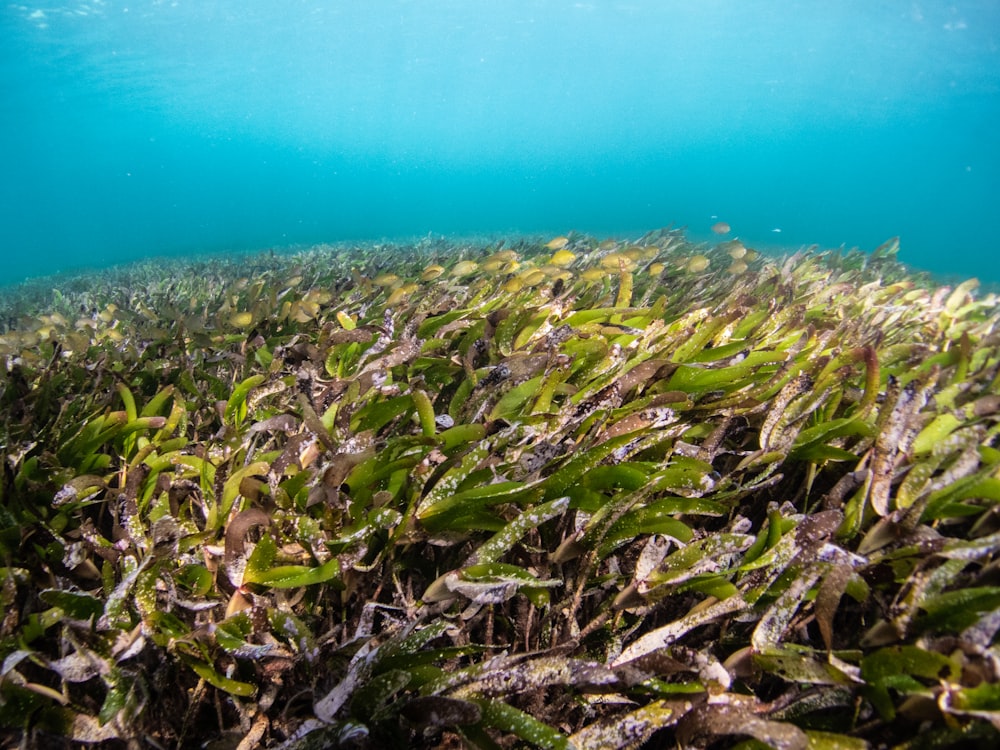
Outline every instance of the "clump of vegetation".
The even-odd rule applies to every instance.
[[[148,262],[61,284],[61,292],[29,286],[8,294],[0,347],[0,563],[0,733],[11,746],[291,748],[422,746],[629,748],[673,745],[797,748],[942,747],[996,743],[1000,724],[997,631],[1000,626],[1000,306],[995,295],[974,296],[974,282],[942,289],[900,265],[892,243],[871,254],[809,251],[776,260],[732,242],[697,248],[666,229],[629,243],[576,236],[484,246],[428,241],[411,246],[320,247],[294,254],[184,263]]]

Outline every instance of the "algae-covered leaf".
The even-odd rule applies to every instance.
[[[617,674],[605,664],[587,660],[546,655],[516,656],[500,656],[446,673],[421,687],[422,694],[444,694],[467,699],[478,697],[497,697],[536,690],[558,685],[571,687],[582,690],[603,692],[611,688],[620,686],[620,680]]]
[[[512,598],[516,593],[522,581],[516,578],[492,576],[485,580],[465,580],[455,571],[443,575],[430,584],[420,599],[426,603],[433,603],[452,600],[459,595],[463,596],[477,604],[500,604]]]
[[[751,645],[759,654],[775,648],[781,641],[788,626],[805,597],[822,573],[818,566],[810,566],[791,581],[788,586],[768,608],[761,617],[751,637]]]
[[[624,714],[617,714],[612,717],[597,720],[587,725],[570,736],[569,741],[578,750],[635,750],[643,746],[657,731],[674,726],[690,707],[681,702],[662,700],[655,700],[646,705]]]
[[[371,661],[376,669],[386,666],[388,668],[405,668],[406,663],[397,660],[410,658],[424,650],[428,644],[446,634],[452,626],[446,619],[437,619],[422,626],[414,623],[399,633],[394,635],[381,645]]]
[[[89,649],[81,647],[75,651],[49,663],[48,666],[59,675],[61,679],[71,683],[83,683],[99,675],[107,674],[112,671],[111,665],[103,658]]]
[[[469,559],[469,564],[476,563],[488,563],[496,561],[516,544],[527,532],[540,526],[549,520],[563,514],[569,505],[569,497],[562,497],[539,505],[522,513],[489,540],[479,546]]]
[[[286,641],[299,653],[305,656],[310,661],[315,658],[317,651],[317,645],[315,636],[311,628],[294,613],[275,609],[269,609],[268,614],[272,631],[275,636]]]
[[[854,567],[847,563],[833,564],[825,574],[816,594],[814,609],[816,620],[825,644],[828,650],[833,649],[833,620],[839,605],[840,599],[846,590],[854,571]]]
[[[690,543],[665,558],[658,569],[649,575],[644,585],[639,586],[645,594],[663,586],[679,584],[699,574],[707,572],[716,573],[727,568],[735,568],[739,560],[739,554],[749,548],[755,537],[744,534],[720,533]]]
[[[446,501],[453,497],[462,483],[489,453],[489,443],[485,441],[474,446],[463,455],[458,463],[447,470],[425,494],[418,505],[416,511],[417,517],[423,520],[442,512],[442,508],[448,508]]]
[[[617,667],[671,645],[679,638],[691,630],[716,619],[745,609],[747,605],[738,593],[725,599],[717,601],[706,606],[694,608],[681,618],[647,633],[631,644],[616,658],[612,662],[612,666]]]
[[[350,706],[350,713],[366,723],[381,721],[393,715],[391,711],[387,710],[392,703],[400,699],[402,691],[407,687],[411,680],[411,674],[406,670],[387,670],[373,676],[357,689],[351,697]]]
[[[424,602],[436,602],[450,599],[459,594],[479,604],[493,604],[505,602],[521,590],[537,606],[542,606],[548,602],[548,589],[561,585],[563,581],[556,579],[542,580],[524,568],[509,564],[494,562],[470,565],[458,571],[445,574],[430,585],[422,596]]]
[[[926,393],[917,381],[911,381],[903,386],[892,376],[887,387],[887,397],[876,425],[877,433],[871,461],[872,476],[869,488],[869,504],[879,516],[886,516],[890,510],[890,488],[894,463],[897,455],[909,452],[916,437],[915,417],[926,401]]]

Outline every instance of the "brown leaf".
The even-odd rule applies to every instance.
[[[814,614],[826,647],[828,651],[833,649],[833,620],[839,605],[842,596],[853,572],[853,567],[848,563],[835,564],[824,577],[818,589],[814,605]]]
[[[747,735],[778,750],[806,750],[809,744],[808,736],[799,728],[791,724],[763,719],[755,715],[749,706],[730,703],[728,704],[704,704],[693,709],[678,722],[676,733],[678,743],[682,746],[690,746],[694,740],[709,737],[737,735]]]
[[[225,551],[224,560],[227,567],[233,563],[236,559],[244,554],[245,546],[245,536],[249,529],[255,526],[267,526],[271,524],[271,517],[264,511],[258,508],[251,508],[240,512],[231,520],[226,529],[225,540]]]

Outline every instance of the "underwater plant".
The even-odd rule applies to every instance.
[[[1000,684],[995,637],[1000,624],[1000,340],[998,299],[967,282],[948,289],[900,264],[894,241],[872,253],[808,251],[774,259],[731,241],[695,247],[678,230],[660,230],[628,242],[587,237],[327,246],[230,260],[148,261],[48,286],[37,281],[10,292],[0,313],[9,323],[0,339],[0,539],[3,617],[0,627],[0,737],[26,747],[69,742],[120,747],[362,747],[415,746],[637,748],[654,745],[825,748],[974,746],[1000,740]]]

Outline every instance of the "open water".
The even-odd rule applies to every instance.
[[[838,0],[590,0],[92,0],[49,3],[4,3],[0,13],[0,285],[51,272],[93,267],[150,256],[261,249],[340,240],[496,233],[587,233],[625,236],[672,224],[705,241],[720,219],[750,246],[794,249],[803,245],[873,248],[893,235],[901,236],[901,259],[951,280],[970,276],[1000,281],[996,233],[1000,207],[1000,1]]]

